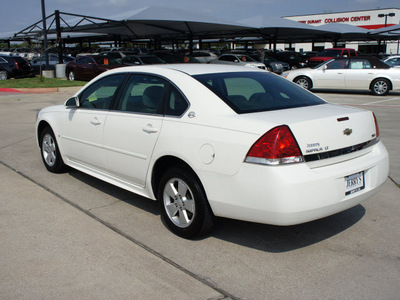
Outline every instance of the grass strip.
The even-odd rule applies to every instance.
[[[82,81],[70,81],[65,79],[55,78],[42,78],[42,82],[40,79],[40,75],[36,77],[26,78],[11,79],[5,80],[0,80],[0,88],[43,88],[68,87],[83,86],[88,82]]]

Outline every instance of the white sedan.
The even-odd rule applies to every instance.
[[[382,96],[387,95],[390,90],[396,90],[400,89],[400,69],[392,68],[378,59],[371,57],[358,57],[354,58],[349,58],[333,59],[314,68],[305,68],[282,73],[283,77],[298,84],[307,89],[330,89],[339,90],[343,89],[350,90],[370,90],[373,94]]]
[[[390,56],[382,60],[385,63],[391,67],[400,68],[400,56],[398,55],[396,56]]]
[[[64,104],[45,108],[39,111],[36,126],[37,140],[45,167],[51,172],[62,172],[68,166],[150,199],[159,201],[162,218],[171,230],[182,237],[191,238],[207,233],[213,226],[216,216],[279,225],[297,224],[325,217],[355,206],[375,194],[388,177],[388,153],[379,138],[378,124],[372,112],[328,103],[302,88],[272,73],[250,68],[215,65],[175,65],[126,67],[107,71],[91,81]]]

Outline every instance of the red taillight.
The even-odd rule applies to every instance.
[[[254,144],[249,151],[246,157],[246,162],[257,163],[261,164],[274,165],[303,162],[303,158],[299,147],[291,131],[287,125],[283,125],[274,128],[266,133],[258,140]]]
[[[19,70],[19,66],[17,61],[14,59],[15,65],[16,65],[16,69]]]
[[[380,134],[379,129],[379,128],[378,124],[377,119],[374,113],[373,114],[375,124],[376,134],[376,138],[378,138]]]

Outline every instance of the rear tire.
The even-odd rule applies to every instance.
[[[167,171],[161,178],[158,190],[158,199],[161,211],[161,216],[164,223],[170,230],[179,236],[190,239],[199,236],[204,235],[210,231],[214,224],[214,217],[202,186],[196,176],[192,173],[183,168],[174,167]]]
[[[40,138],[40,144],[41,156],[44,164],[47,170],[53,173],[62,173],[67,168],[63,161],[59,150],[58,145],[53,132],[50,127],[45,127],[41,133]]]
[[[371,85],[371,90],[373,94],[379,96],[383,96],[387,95],[390,89],[390,84],[388,80],[384,79],[377,79],[373,81]]]

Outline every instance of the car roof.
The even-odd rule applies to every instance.
[[[326,50],[356,50],[352,48],[325,48],[327,49],[323,49]]]
[[[189,75],[197,75],[215,73],[240,72],[261,72],[268,73],[264,70],[242,66],[237,66],[214,64],[201,64],[193,63],[195,64],[187,63],[183,64],[174,64],[152,65],[144,65],[128,67],[113,70],[113,72],[150,72],[157,73],[157,71],[161,71],[167,69],[178,71],[185,73]]]

